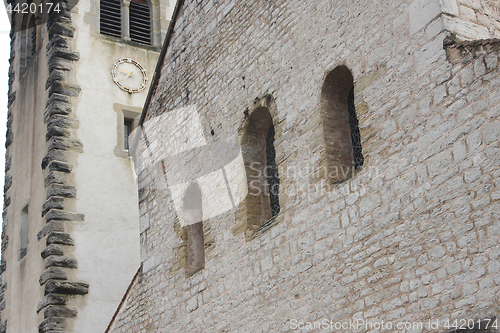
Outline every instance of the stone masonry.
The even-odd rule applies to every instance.
[[[499,316],[500,276],[500,52],[498,3],[491,1],[466,0],[362,1],[241,1],[229,0],[208,1],[182,0],[172,23],[173,31],[156,85],[145,114],[136,166],[139,185],[142,269],[135,277],[107,332],[256,332],[287,331],[431,332],[458,331],[453,321],[473,321],[484,333],[497,330],[477,320],[494,320]],[[179,230],[179,215],[165,175],[170,169],[165,152],[172,148],[168,140],[179,132],[192,130],[188,115],[174,123],[167,122],[170,111],[196,109],[207,145],[226,141],[239,146],[246,130],[245,122],[269,95],[276,107],[268,107],[276,132],[274,141],[280,180],[280,213],[256,232],[245,227],[246,214],[238,206],[202,221],[205,233],[205,267],[193,274],[185,274],[185,241]],[[342,182],[332,182],[321,170],[325,146],[325,119],[320,96],[327,75],[339,66],[346,66],[352,74],[356,109],[362,141],[364,165]],[[195,174],[196,163],[187,163],[182,171]],[[358,326],[341,326],[353,321],[365,324]],[[215,201],[214,197],[204,194],[203,201]]]

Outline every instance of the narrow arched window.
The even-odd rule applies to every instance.
[[[275,141],[275,129],[269,109],[266,107],[257,107],[249,116],[243,128],[244,132],[242,138],[242,151],[247,179],[248,193],[244,201],[244,206],[246,210],[246,226],[248,230],[254,230],[275,216],[280,212],[279,193],[279,188],[280,182],[276,160]]]
[[[364,162],[364,158],[362,152],[361,138],[358,119],[356,114],[354,98],[354,86],[349,90],[348,101],[348,109],[350,130],[351,136],[351,140],[353,149],[353,153],[354,165],[355,170],[361,168]]]
[[[185,192],[183,199],[183,211],[182,221],[186,234],[186,274],[193,274],[203,268],[205,263],[204,242],[203,216],[202,205],[202,195],[199,186],[195,181],[188,186]]]
[[[27,67],[37,50],[37,36],[36,13],[35,13],[22,16],[21,26],[20,41],[20,70],[24,71]]]
[[[329,181],[332,183],[340,182],[350,177],[354,170],[358,169],[364,164],[364,158],[362,153],[361,138],[357,116],[355,111],[353,78],[349,69],[344,66],[338,66],[327,75],[321,93],[322,114],[323,120],[324,148],[321,168],[326,169]]]
[[[271,211],[271,215],[274,217],[278,214],[280,210],[279,197],[279,184],[278,167],[276,163],[276,153],[274,145],[275,137],[275,131],[274,126],[271,122],[267,135],[266,140],[266,166],[269,195]]]
[[[150,12],[150,8],[146,1],[142,0],[132,0],[130,4],[130,36],[131,40],[137,42],[150,45],[151,43],[151,31]]]
[[[32,15],[29,21],[28,25],[27,40],[28,44],[27,47],[27,51],[30,57],[34,56],[36,52],[37,48],[37,29],[35,17],[36,16]]]
[[[121,36],[121,25],[122,27],[121,18],[121,5],[120,0],[100,0],[100,33],[103,34],[120,38]]]

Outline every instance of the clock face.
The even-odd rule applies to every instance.
[[[132,93],[139,92],[146,88],[147,81],[147,77],[146,72],[142,66],[137,62],[133,60],[128,58],[124,58],[117,61],[113,66],[111,70],[112,77],[114,82],[123,90]]]

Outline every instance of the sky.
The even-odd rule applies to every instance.
[[[7,105],[8,83],[8,75],[9,63],[8,61],[10,53],[10,39],[9,37],[10,25],[3,1],[0,5],[0,167],[1,172],[0,182],[2,190],[4,179],[3,174],[5,158],[5,139],[7,115]]]

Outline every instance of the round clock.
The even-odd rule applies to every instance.
[[[112,67],[111,72],[113,80],[121,89],[129,93],[139,92],[146,88],[147,80],[147,75],[145,70],[138,62],[133,60],[129,58],[124,58],[117,61]]]

